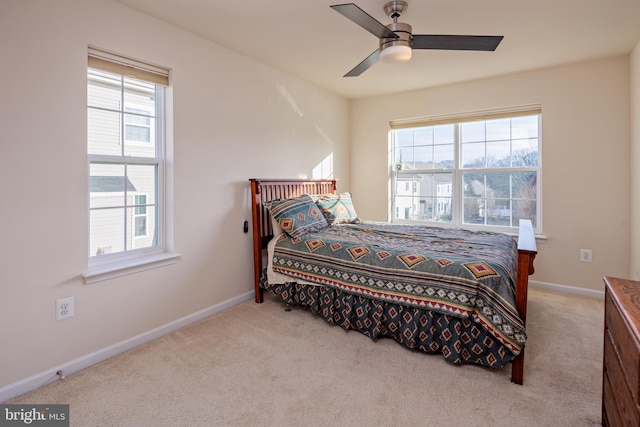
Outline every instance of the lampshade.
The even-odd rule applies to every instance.
[[[405,62],[410,60],[412,55],[412,50],[410,46],[402,45],[392,45],[383,49],[380,53],[380,61],[386,63],[396,63]]]

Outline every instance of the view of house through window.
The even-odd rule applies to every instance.
[[[108,254],[125,253],[162,246],[161,213],[162,178],[164,147],[162,138],[164,87],[153,82],[112,71],[109,67],[93,67],[90,60],[87,74],[88,112],[87,121],[88,125],[89,191],[89,208],[90,230],[89,257],[94,258]]]
[[[540,220],[539,195],[540,161],[540,111],[524,113],[503,114],[495,118],[457,121],[435,124],[423,123],[398,126],[391,130],[393,191],[392,219],[398,221],[421,221],[492,227],[518,227],[519,219],[530,219],[537,230]]]

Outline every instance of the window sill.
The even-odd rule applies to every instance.
[[[164,252],[130,260],[99,265],[90,266],[87,272],[82,275],[85,280],[86,284],[90,284],[135,273],[160,267],[176,263],[181,254],[169,252]]]

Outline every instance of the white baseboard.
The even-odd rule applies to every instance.
[[[153,340],[185,327],[237,305],[254,297],[254,291],[251,291],[194,313],[110,346],[33,375],[24,379],[0,388],[0,403],[38,388],[59,379],[57,372],[61,370],[66,376],[74,373]]]
[[[578,295],[601,299],[604,299],[604,290],[601,291],[570,286],[537,281],[530,280],[529,284],[532,288],[536,288],[563,293]]]
[[[56,373],[61,369],[66,376],[74,373],[165,335],[190,325],[253,298],[255,293],[251,291],[220,303],[191,314],[164,325],[102,349],[41,372],[24,379],[0,388],[0,403],[26,393],[59,379]],[[604,299],[604,291],[600,291],[530,280],[529,283],[531,287],[552,291],[596,298]]]

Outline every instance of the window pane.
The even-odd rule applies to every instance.
[[[463,194],[463,223],[468,224],[486,224],[486,215],[487,199],[488,195],[494,194],[494,190],[489,187],[491,180],[487,180],[487,174],[483,173],[463,173],[463,180],[464,185]]]
[[[449,144],[447,145],[438,145],[434,146],[434,168],[439,169],[453,169],[455,164],[454,159],[454,144]]]
[[[413,129],[413,145],[433,145],[433,130],[429,127],[421,127]]]
[[[525,172],[514,172],[512,175],[512,198],[522,199],[535,200],[537,199],[537,172],[531,171]]]
[[[416,220],[420,219],[420,213],[419,202],[416,197],[406,196],[396,196],[395,203],[395,219],[403,219]]]
[[[449,173],[443,173],[441,174],[418,174],[398,176],[396,181],[395,214],[395,219],[427,220],[430,221],[451,222],[452,218],[452,179],[453,175]]]
[[[124,152],[126,156],[149,157],[156,157],[156,152],[155,129],[156,124],[155,119],[148,118],[150,126],[142,126],[130,124],[125,124],[125,137]],[[128,115],[125,115],[125,120]]]
[[[463,223],[468,224],[485,224],[485,198],[463,198]]]
[[[510,167],[510,158],[511,154],[510,145],[510,141],[506,140],[507,141],[499,141],[487,142],[486,146],[487,152],[487,167]]]
[[[510,199],[498,199],[488,198],[486,201],[486,209],[487,225],[504,226],[508,227],[511,226],[511,218]]]
[[[461,145],[462,168],[476,168],[485,166],[485,143],[469,143]]]
[[[106,207],[121,207],[125,205],[125,191],[135,191],[133,185],[125,176],[125,169],[124,165],[118,164],[112,164],[90,163],[90,209]]]
[[[127,208],[127,250],[146,248],[152,247],[156,245],[157,224],[157,209],[153,208],[147,209],[147,213],[144,215],[137,215],[135,212],[135,208]]]
[[[534,138],[535,139],[514,140],[512,144],[513,149],[512,160],[512,167],[533,166],[538,166],[538,148],[539,140]]]
[[[538,138],[539,134],[539,119],[537,115],[531,116],[516,117],[511,119],[512,127],[512,139],[521,139]]]
[[[464,182],[463,195],[465,197],[484,197],[486,188],[485,181],[485,175],[482,173],[463,173],[463,184]]]
[[[129,181],[133,184],[134,188],[135,194],[139,195],[141,194],[145,196],[146,200],[146,204],[156,204],[157,173],[157,169],[156,165],[127,165],[127,174]]]
[[[124,115],[125,131],[125,155],[129,156],[150,157],[155,157],[156,153],[155,126],[156,107],[155,102],[156,96],[154,84],[144,82],[129,78],[125,78],[124,103],[123,111],[129,113]]]
[[[486,173],[486,196],[489,198],[510,198],[510,173],[506,172],[501,172],[499,173]]]
[[[475,121],[477,122],[460,123],[461,143],[470,142],[485,141],[485,122],[481,121]]]
[[[145,111],[151,116],[155,116],[155,85],[153,84],[125,77],[124,80],[125,85],[124,90],[124,106],[123,111],[130,111],[135,108],[138,112]]]
[[[156,157],[156,87],[152,84],[104,72],[88,70],[88,153],[93,154],[127,156]]]
[[[511,138],[511,119],[504,119],[490,120],[486,122],[486,141],[507,140]]]
[[[133,249],[150,247],[156,245],[157,237],[157,165],[90,163],[90,257],[98,254],[115,253]]]
[[[408,170],[413,169],[414,160],[413,153],[413,147],[408,148],[400,148],[396,155],[396,162],[401,164],[403,170],[408,169]]]
[[[155,123],[149,115],[149,111],[137,108],[126,108],[126,110],[129,114],[124,114],[125,132],[125,142],[144,143],[148,148],[151,144],[152,140],[152,130],[155,125]]]
[[[409,147],[413,146],[413,129],[402,129],[395,131],[395,146],[399,148],[404,147]]]
[[[433,127],[434,135],[434,144],[453,144],[455,141],[455,124],[448,124],[446,125],[439,125]]]
[[[536,207],[536,200],[513,200],[513,209],[512,216],[513,226],[516,227],[519,225],[519,219],[527,219],[531,220],[535,229],[536,226],[536,220],[537,216]]]
[[[125,212],[124,208],[115,208],[111,209],[90,210],[90,242],[89,257],[124,251],[125,238],[124,233]]]
[[[122,154],[121,136],[120,119],[120,114],[116,112],[101,110],[97,110],[88,108],[88,154],[118,155]]]
[[[414,169],[424,169],[433,167],[433,150],[432,146],[416,146],[414,152]]]
[[[105,72],[89,69],[88,74],[88,87],[87,85],[88,106],[96,108],[106,109],[118,111],[122,108],[121,98],[122,84],[120,76]]]

